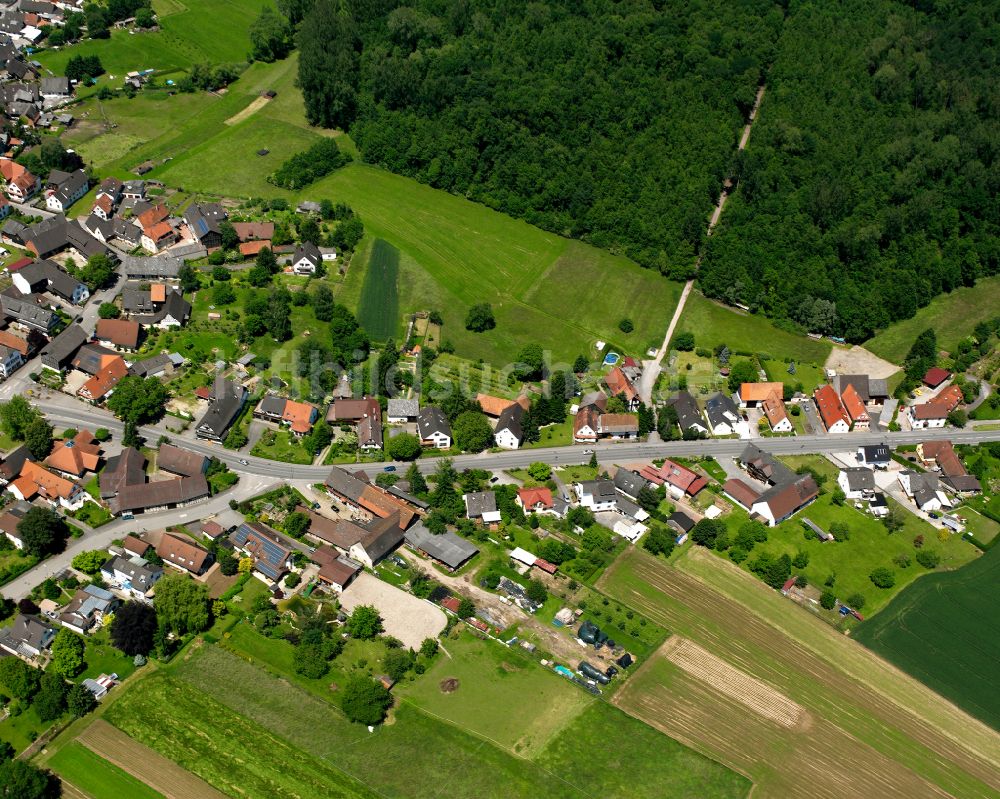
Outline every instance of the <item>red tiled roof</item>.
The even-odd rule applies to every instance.
[[[742,383],[739,392],[739,396],[744,403],[749,402],[763,402],[772,394],[777,393],[778,396],[783,396],[784,385],[780,382],[765,382],[763,383]]]
[[[553,498],[551,490],[546,487],[533,487],[531,488],[519,488],[517,494],[524,508],[531,509],[539,505],[545,508],[553,508]]]
[[[100,447],[97,441],[89,431],[84,429],[79,432],[71,441],[60,441],[55,444],[51,454],[45,459],[45,464],[59,471],[79,476],[86,471],[96,471],[100,457]]]
[[[658,472],[662,482],[666,482],[692,496],[696,494],[707,485],[707,479],[687,468],[668,459],[664,461]]]
[[[113,319],[99,319],[96,329],[96,337],[103,341],[109,341],[116,346],[132,349],[137,348],[141,327],[138,322],[133,320]]]
[[[762,403],[762,407],[770,425],[773,428],[783,421],[788,419],[788,415],[781,395],[772,392]]]
[[[732,498],[747,509],[749,509],[762,493],[741,479],[729,479],[723,486],[723,491]]]
[[[850,420],[843,408],[835,390],[828,384],[815,389],[814,398],[821,417],[825,426],[828,430],[839,421],[843,421],[846,425],[850,426]]]
[[[935,388],[950,377],[951,373],[940,367],[931,367],[923,377],[923,383],[931,388]]]
[[[269,240],[253,240],[240,243],[238,248],[240,253],[245,256],[257,256],[262,249],[271,248],[271,241]]]
[[[960,388],[955,385],[950,385],[939,393],[931,402],[943,406],[949,413],[957,407],[963,400],[963,394]]]
[[[623,372],[621,368],[616,366],[605,377],[604,381],[614,397],[620,394],[624,394],[627,400],[631,401],[637,396],[637,392],[631,382]]]
[[[18,271],[28,265],[34,263],[34,259],[26,257],[18,260],[8,265],[7,270],[12,273]]]
[[[853,422],[862,421],[867,421],[868,417],[864,403],[853,385],[848,384],[841,396],[845,410],[850,418]]]

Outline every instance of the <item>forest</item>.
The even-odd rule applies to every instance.
[[[651,0],[547,0],[416,0],[405,6],[381,0],[317,1],[299,29],[300,81],[311,123],[348,129],[366,161],[481,202],[553,232],[586,240],[674,277],[689,276],[706,227],[707,215],[730,169],[737,133],[752,106],[758,84],[773,58],[783,19],[781,4],[769,0],[711,3],[706,0],[668,4]]]
[[[997,193],[1000,189],[1000,98],[995,77],[1000,73],[1000,7],[996,3],[921,1],[909,5],[887,0],[848,0],[838,3],[801,4],[785,23],[776,59],[767,77],[768,93],[750,143],[738,165],[739,186],[706,248],[699,279],[705,294],[796,323],[804,329],[860,341],[895,320],[907,318],[936,295],[1000,271]]]

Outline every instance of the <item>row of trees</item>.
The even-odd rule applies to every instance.
[[[280,167],[267,178],[270,183],[285,189],[296,190],[303,188],[347,164],[353,159],[340,151],[334,138],[324,137],[304,151],[295,154],[282,163]]]

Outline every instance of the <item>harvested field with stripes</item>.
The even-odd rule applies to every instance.
[[[713,558],[703,560],[695,547],[672,565],[638,550],[630,550],[601,577],[598,588],[698,646],[672,655],[670,641],[629,679],[612,700],[619,708],[752,778],[755,796],[785,797],[804,793],[823,799],[941,797],[996,797],[1000,791],[1000,736],[896,670],[888,680],[886,664],[859,645],[829,629],[751,577]],[[742,674],[801,708],[804,714],[795,726],[786,726],[752,708],[768,691],[757,695],[751,704],[734,696],[733,673]],[[725,666],[708,675],[698,650],[707,653]]]
[[[675,635],[662,646],[660,654],[689,674],[708,683],[721,693],[745,705],[756,713],[784,727],[793,728],[806,722],[807,715],[803,708],[766,684],[735,668],[691,641]]]
[[[227,799],[225,794],[221,793],[196,776],[144,745],[133,739],[102,719],[96,719],[76,740],[163,795],[169,799]]]

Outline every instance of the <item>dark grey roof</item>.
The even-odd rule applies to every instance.
[[[167,279],[177,279],[182,262],[167,253],[154,256],[144,257],[126,256],[122,262],[122,270],[128,279],[154,278]]]
[[[314,266],[318,266],[322,260],[322,256],[318,247],[311,242],[302,242],[296,249],[293,255],[292,262],[293,264],[304,258],[308,259]]]
[[[580,482],[581,489],[584,494],[592,494],[596,502],[609,502],[614,500],[618,497],[614,482],[607,479],[599,479],[599,480]]]
[[[152,313],[154,308],[149,290],[145,290],[131,289],[127,288],[122,291],[123,310],[128,313]]]
[[[64,207],[70,203],[75,195],[89,186],[89,179],[84,171],[79,169],[69,173],[62,173],[57,176],[57,186],[54,195],[63,203]],[[48,181],[53,182],[51,173]]]
[[[42,650],[54,634],[55,629],[36,617],[22,614],[15,619],[12,625],[4,629],[0,635],[0,642],[5,647],[16,652],[22,645],[35,650]]]
[[[340,495],[349,499],[352,501],[357,502],[368,483],[359,479],[349,472],[339,467],[334,466],[325,481],[325,485]]]
[[[706,414],[713,429],[722,424],[732,424],[740,418],[738,408],[730,396],[720,392],[707,399],[705,408]],[[727,414],[731,414],[736,419],[727,418]]]
[[[671,514],[667,521],[670,523],[682,532],[689,532],[695,525],[694,520],[682,512],[678,511]]]
[[[283,415],[288,399],[272,394],[268,394],[263,397],[258,405],[258,409],[263,413],[279,417]]]
[[[133,363],[131,367],[131,372],[136,375],[143,377],[152,376],[158,374],[173,363],[169,355],[165,354],[158,354],[146,359]]]
[[[195,203],[190,206],[184,214],[184,218],[191,230],[200,241],[211,233],[220,234],[220,223],[227,217],[221,205],[214,203],[199,204]]]
[[[109,503],[113,511],[118,512],[141,510],[184,503],[209,496],[209,489],[205,476],[200,474],[192,477],[185,477],[124,486]]]
[[[420,409],[417,419],[417,426],[420,437],[424,439],[430,438],[433,434],[437,433],[452,437],[451,429],[447,418],[441,409],[435,406],[426,406]]]
[[[768,482],[772,484],[787,483],[794,479],[796,475],[791,469],[768,453],[763,451],[753,444],[748,444],[740,457],[740,462],[751,470],[766,478]]]
[[[636,498],[641,490],[648,485],[648,481],[636,473],[624,468],[619,468],[615,474],[614,483],[615,488],[630,497]]]
[[[523,436],[522,422],[524,413],[523,407],[517,403],[513,403],[504,409],[500,415],[494,433],[498,433],[502,430],[508,430],[520,441]]]
[[[865,462],[870,463],[888,463],[891,459],[891,454],[887,445],[883,444],[864,446],[860,447],[863,453]]]
[[[47,78],[42,78],[40,82],[40,90],[43,95],[50,94],[69,94],[71,90],[71,86],[69,78],[63,77],[49,77]]]
[[[416,524],[406,532],[404,537],[407,544],[414,548],[425,552],[433,558],[454,569],[459,567],[480,551],[469,541],[450,531],[440,535],[432,535],[423,524]]]
[[[138,557],[128,558],[117,556],[111,558],[103,565],[101,571],[110,577],[117,571],[127,575],[134,590],[144,593],[150,589],[162,573],[162,567],[153,565]]]
[[[133,447],[125,447],[120,454],[109,458],[104,470],[100,473],[99,482],[101,498],[107,499],[116,495],[124,486],[140,484],[145,481],[145,472],[146,460],[145,456]]]
[[[74,367],[90,375],[96,375],[102,368],[101,362],[104,357],[117,354],[112,350],[104,347],[98,344],[92,343],[84,343],[79,349],[73,361]]]
[[[53,339],[42,349],[40,354],[43,364],[59,370],[68,363],[79,349],[87,340],[87,335],[79,325],[73,323]]]
[[[418,498],[404,491],[397,486],[399,485],[394,485],[385,490],[389,493],[407,502],[420,509],[425,510],[429,509],[429,504]]]
[[[229,381],[217,381],[214,390],[214,397],[207,411],[198,424],[197,432],[220,439],[239,414],[245,401],[247,392],[243,387]]]
[[[688,392],[682,391],[675,397],[671,398],[668,402],[674,409],[677,414],[679,424],[682,430],[688,430],[698,428],[704,431],[705,427],[704,421],[699,410],[697,402],[693,396]]]
[[[43,290],[49,290],[66,300],[71,301],[74,295],[83,285],[82,283],[65,272],[54,261],[43,259],[24,266],[17,274],[34,287],[44,284]]]
[[[982,491],[980,481],[973,475],[965,475],[946,476],[941,478],[941,483],[952,490],[958,493],[978,493]]]
[[[852,467],[842,469],[842,473],[845,475],[849,490],[854,491],[866,491],[875,489],[874,473],[869,469],[862,467]]]
[[[26,446],[20,445],[7,454],[0,465],[0,477],[9,481],[12,480],[18,476],[25,462],[34,460]]]
[[[0,294],[0,308],[4,316],[27,326],[48,333],[56,323],[58,318],[53,312],[34,303],[25,301],[5,294]],[[43,356],[52,343],[42,350]]]
[[[464,496],[467,512],[469,518],[479,518],[488,513],[495,513],[497,509],[496,495],[493,491],[470,492]]]

